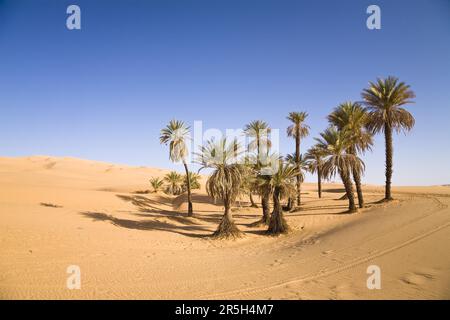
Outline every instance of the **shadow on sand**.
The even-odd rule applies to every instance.
[[[191,225],[195,224],[195,219],[214,224],[218,224],[223,216],[223,209],[218,206],[217,211],[207,210],[199,210],[194,208],[194,218],[187,218],[183,212],[174,210],[163,210],[156,205],[172,206],[170,200],[161,196],[156,200],[145,197],[141,195],[122,195],[118,194],[117,197],[125,202],[129,202],[136,206],[138,211],[142,213],[127,212],[137,216],[150,218],[151,217],[157,218],[160,217],[165,217],[179,223],[182,223],[187,225]],[[258,215],[246,214],[238,214],[234,213],[234,217],[245,219],[253,219],[258,217]],[[202,199],[200,203],[207,203],[211,204],[211,200],[207,201],[207,197],[200,196]],[[194,203],[198,200],[197,197],[193,197]]]
[[[183,200],[179,198],[172,198],[161,195],[154,195],[150,197],[135,194],[131,195],[116,194],[116,197],[124,201],[132,204],[136,207],[136,211],[130,210],[123,210],[122,212],[136,217],[136,219],[127,219],[119,218],[107,213],[91,211],[80,212],[80,214],[95,221],[104,221],[109,222],[116,226],[124,228],[149,231],[155,230],[172,232],[190,237],[201,238],[206,238],[210,237],[221,220],[223,216],[223,209],[220,204],[216,204],[217,211],[211,210],[198,211],[194,209],[194,217],[187,217],[185,212],[174,210],[172,206],[175,199],[176,202]],[[307,207],[303,207],[302,210],[291,212],[285,212],[285,216],[335,216],[349,214],[347,205],[326,205]],[[249,227],[254,227],[261,218],[261,214],[252,212],[244,213],[233,212],[233,216],[242,220],[237,225]],[[194,199],[194,203],[205,203],[215,206],[211,202],[211,198],[203,195],[196,195]],[[258,235],[265,235],[267,230],[245,230],[246,233]],[[328,192],[342,192],[342,189],[331,189],[323,191]],[[313,213],[320,210],[329,211],[339,210],[339,212]],[[368,207],[376,203],[368,203]],[[157,220],[164,217],[165,221]],[[246,207],[237,207],[237,209],[242,209]],[[250,224],[247,220],[253,220]]]
[[[124,219],[118,218],[108,214],[100,212],[95,212],[88,211],[82,212],[80,214],[95,221],[106,221],[111,223],[116,226],[129,229],[142,230],[148,231],[153,230],[167,231],[180,234],[185,236],[199,238],[204,238],[209,237],[212,231],[208,229],[198,225],[179,226],[165,222],[160,221],[156,220],[136,220]]]
[[[151,198],[141,195],[130,195],[116,194],[116,197],[135,206],[137,211],[123,211],[121,212],[145,219],[137,219],[139,220],[118,218],[110,214],[102,212],[88,211],[80,212],[80,214],[95,221],[104,221],[109,222],[116,226],[124,228],[149,231],[154,230],[166,231],[176,233],[190,237],[203,238],[209,237],[220,222],[223,216],[222,209],[218,206],[218,212],[202,211],[208,214],[203,214],[198,211],[194,210],[194,217],[186,217],[184,212],[168,209],[162,209],[161,207],[171,208],[173,199],[159,195],[155,195]],[[236,214],[235,212],[234,217],[245,219],[255,219],[259,215],[247,214]],[[211,203],[210,198],[201,195],[194,198],[201,203]],[[159,221],[158,218],[164,218],[174,223],[163,221]],[[202,225],[201,222],[206,222],[212,226]]]

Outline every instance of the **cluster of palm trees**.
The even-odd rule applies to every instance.
[[[362,91],[362,102],[345,102],[336,107],[327,118],[330,126],[315,139],[316,144],[301,154],[301,142],[309,133],[309,126],[305,123],[308,116],[307,112],[290,112],[287,118],[292,123],[287,129],[287,136],[295,139],[295,152],[284,157],[271,152],[270,127],[266,122],[259,120],[251,122],[244,127],[244,133],[252,140],[248,144],[244,161],[235,161],[241,157],[242,149],[236,139],[229,141],[225,138],[218,141],[211,140],[201,147],[196,160],[202,167],[213,170],[206,183],[206,191],[212,198],[222,200],[225,209],[223,217],[214,235],[218,237],[239,237],[241,232],[234,223],[231,208],[238,197],[244,193],[249,196],[252,207],[258,207],[252,195],[258,194],[261,200],[262,218],[253,225],[266,225],[268,234],[286,233],[289,229],[282,211],[301,210],[301,186],[306,171],[317,174],[318,188],[318,198],[323,197],[321,184],[324,179],[330,179],[338,175],[343,183],[348,201],[348,212],[356,212],[357,208],[353,185],[355,184],[359,208],[365,207],[361,181],[365,168],[361,156],[373,147],[373,135],[382,132],[385,136],[386,162],[386,172],[385,201],[392,200],[391,187],[393,160],[393,131],[409,131],[414,125],[414,117],[402,106],[412,103],[411,99],[415,97],[409,86],[394,77],[390,77],[369,83],[369,87]],[[186,162],[187,152],[186,142],[189,135],[189,128],[181,121],[173,120],[161,131],[160,142],[169,145],[169,156],[172,161],[181,161],[184,165],[187,177],[190,173]],[[186,179],[186,188],[188,195],[188,217],[193,215],[191,195],[192,185],[190,179]],[[280,203],[283,199],[288,203],[284,206]],[[271,212],[270,199],[273,204]]]
[[[200,175],[194,172],[190,172],[186,175],[182,175],[175,171],[171,171],[162,178],[157,177],[153,177],[150,179],[150,183],[154,192],[156,193],[162,190],[166,193],[172,195],[180,195],[188,190],[188,183],[191,189],[200,189]]]

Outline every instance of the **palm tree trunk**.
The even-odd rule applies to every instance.
[[[259,133],[256,138],[257,146],[257,167],[260,168],[261,164],[261,159],[260,148],[260,144]]]
[[[286,207],[282,205],[282,209],[283,211],[287,211],[290,212],[292,210],[293,206],[293,201],[291,197],[289,197],[287,201]]]
[[[386,169],[386,177],[385,196],[385,200],[391,200],[393,199],[391,193],[391,182],[393,170],[393,146],[392,129],[390,125],[389,124],[385,124],[384,132],[385,134],[385,141]]]
[[[300,166],[300,131],[297,127],[296,138],[295,136],[296,144],[296,152],[295,157],[296,157],[295,161],[296,161],[298,171],[299,173],[301,169]],[[300,206],[301,204],[301,179],[300,175],[297,175],[296,180],[297,178],[297,185],[296,183],[297,193],[297,206]]]
[[[257,204],[255,203],[252,195],[252,192],[249,192],[249,196],[251,205],[251,207],[258,208]]]
[[[264,190],[261,199],[261,203],[262,207],[263,215],[261,222],[263,224],[268,225],[270,221],[270,206],[269,201],[270,193],[266,190]]]
[[[361,182],[361,178],[359,172],[353,168],[353,176],[355,183],[357,194],[359,206],[359,208],[364,208],[364,202],[362,188]]]
[[[361,181],[361,177],[358,171],[356,168],[352,168],[352,173],[356,188],[359,206],[359,208],[364,208],[364,202],[362,188]],[[352,147],[350,151],[351,154],[356,156],[356,151],[354,147]]]
[[[322,177],[321,179],[322,174],[321,170],[319,167],[317,171],[318,181],[318,197],[321,198],[322,196],[322,181],[321,183]]]
[[[287,207],[287,211],[288,211],[292,210],[293,206],[293,202],[292,197],[289,197],[288,200]]]
[[[285,233],[289,230],[287,223],[284,218],[282,209],[280,201],[280,190],[277,186],[274,191],[273,197],[274,207],[272,215],[270,220],[269,227],[267,232],[274,235],[278,234]]]
[[[355,203],[353,187],[349,172],[340,171],[340,175],[344,185],[348,199],[349,203],[349,211],[350,213],[358,211],[357,210]]]
[[[213,234],[213,237],[220,238],[235,238],[241,236],[241,232],[237,227],[234,222],[231,211],[231,203],[230,199],[225,197],[223,200],[225,209],[224,214],[220,223],[217,229]]]
[[[190,184],[189,173],[187,165],[185,161],[183,161],[183,164],[185,169],[187,180],[187,185],[188,203],[188,217],[192,217],[193,215],[193,209],[191,192],[191,188]]]

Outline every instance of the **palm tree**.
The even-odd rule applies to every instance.
[[[296,157],[296,153],[290,153],[285,156],[285,161],[291,165],[296,166],[298,171],[298,168],[300,168],[299,175],[301,183],[305,182],[304,181],[304,176],[303,172],[307,170],[308,170],[308,165],[304,158],[302,154],[300,154],[299,164],[297,167]],[[296,197],[295,193],[297,192],[294,192],[289,195],[288,199],[288,203],[286,207],[285,206],[286,211],[291,211],[293,207],[293,201],[292,199]]]
[[[305,156],[305,160],[307,164],[309,171],[313,174],[317,173],[318,183],[318,197],[321,198],[322,196],[322,187],[323,169],[324,155],[324,151],[322,150],[316,145],[316,146],[311,147],[307,152]]]
[[[162,187],[164,183],[165,182],[161,179],[157,177],[154,177],[150,179],[150,183],[155,193],[159,191]]]
[[[248,194],[251,206],[251,207],[255,208],[259,208],[258,207],[253,198],[253,193],[257,191],[256,178],[255,166],[254,165],[249,158],[250,157],[246,157],[243,168],[244,170],[243,181],[241,190],[243,195]]]
[[[334,127],[330,127],[323,132],[320,139],[316,138],[318,148],[324,152],[323,174],[328,178],[333,177],[338,173],[341,178],[345,188],[349,203],[349,212],[356,212],[357,210],[354,197],[352,181],[351,180],[351,170],[354,168],[360,171],[364,168],[364,164],[358,156],[347,152],[352,141],[348,138],[348,133],[345,131],[340,131]]]
[[[233,238],[241,236],[241,232],[234,223],[231,210],[231,207],[239,194],[242,184],[244,172],[243,166],[236,161],[239,154],[239,146],[236,140],[230,143],[227,142],[226,137],[218,141],[209,140],[205,146],[201,146],[198,162],[202,165],[200,169],[209,168],[213,170],[206,183],[206,190],[208,194],[215,199],[219,199],[223,201],[224,207],[224,215],[217,229],[212,236],[216,237]]]
[[[270,221],[271,214],[270,209],[270,202],[271,190],[268,185],[267,183],[261,183],[261,181],[266,181],[266,182],[270,180],[270,175],[264,174],[262,174],[260,170],[255,178],[259,181],[258,184],[257,189],[259,194],[261,198],[261,202],[262,210],[263,214],[260,220],[252,224],[251,226],[269,225]]]
[[[164,176],[164,181],[167,183],[166,192],[173,195],[178,195],[182,193],[183,176],[175,171],[170,172]]]
[[[253,141],[250,142],[248,146],[248,151],[256,151],[256,158],[254,164],[254,170],[257,172],[261,170],[266,165],[266,161],[271,145],[271,141],[269,136],[271,129],[267,123],[261,120],[257,120],[251,122],[244,127],[244,132],[247,137],[253,138]],[[270,207],[269,203],[270,197],[270,192],[263,188],[259,188],[259,192],[261,196],[261,205],[263,214],[261,220],[254,225],[263,224],[268,224],[270,219]]]
[[[271,132],[271,129],[267,123],[260,120],[256,120],[251,122],[244,127],[244,132],[246,136],[253,139],[248,145],[248,150],[252,151],[256,150],[257,158],[257,164],[261,165],[268,153],[271,146],[271,141],[269,136]]]
[[[171,120],[167,126],[161,130],[160,137],[160,143],[165,145],[169,144],[169,157],[173,162],[177,162],[182,161],[185,171],[186,175],[190,175],[186,161],[186,157],[188,156],[188,149],[186,143],[189,138],[189,127],[185,125],[183,121],[176,120]],[[188,179],[187,187],[188,199],[188,217],[193,216],[193,209],[191,191],[191,187]]]
[[[189,174],[183,176],[183,184],[182,186],[183,192],[186,191],[189,183],[191,190],[198,189],[200,189],[201,186],[200,183],[201,176],[198,174],[193,172],[189,172]],[[188,182],[187,177],[189,177],[189,181]]]
[[[373,134],[367,130],[367,126],[369,118],[366,110],[361,104],[352,102],[345,102],[336,107],[328,117],[329,122],[340,130],[347,131],[350,142],[348,153],[355,155],[358,153],[363,153],[367,150],[370,150],[373,143]],[[361,182],[361,174],[354,168],[352,168],[352,174],[356,187],[358,198],[359,207],[364,208],[364,201]]]
[[[300,147],[301,143],[301,139],[305,137],[309,134],[309,126],[304,123],[308,115],[306,112],[290,112],[287,118],[293,123],[287,129],[287,135],[290,137],[294,137],[296,146],[295,155],[295,163],[296,161],[298,171],[301,171],[300,164],[300,156],[301,152]],[[297,206],[301,206],[301,178],[299,174],[297,177],[297,187],[296,185],[297,193]]]
[[[374,133],[384,132],[385,138],[386,172],[385,199],[387,201],[392,200],[391,189],[391,184],[393,169],[393,139],[392,134],[394,129],[397,133],[401,131],[405,132],[412,129],[415,123],[415,119],[403,106],[413,102],[412,100],[415,96],[414,92],[410,90],[410,86],[398,81],[398,78],[391,76],[385,79],[379,79],[374,83],[369,81],[369,88],[363,90],[362,97],[368,108],[369,116],[368,128]]]
[[[279,162],[277,170],[269,177],[271,178],[260,182],[269,185],[273,198],[274,208],[270,220],[268,230],[268,234],[275,235],[288,232],[289,228],[285,219],[284,218],[281,203],[281,198],[288,196],[295,190],[295,178],[300,174],[296,166],[283,162],[280,157],[273,156],[274,161],[278,161]]]

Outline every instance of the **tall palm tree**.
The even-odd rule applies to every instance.
[[[164,181],[165,181],[167,185],[166,190],[167,193],[174,195],[178,195],[182,193],[183,176],[175,171],[170,172],[164,176]]]
[[[412,100],[415,96],[414,92],[410,89],[410,86],[398,81],[398,78],[391,76],[385,79],[379,79],[374,83],[369,81],[369,88],[364,89],[361,96],[368,107],[369,115],[369,119],[368,128],[374,133],[384,132],[385,138],[386,174],[385,197],[386,201],[392,200],[391,189],[391,185],[393,169],[393,139],[392,134],[394,129],[397,133],[401,131],[405,132],[412,129],[415,123],[415,119],[403,106],[413,102]]]
[[[164,183],[165,182],[161,179],[157,177],[154,177],[150,179],[150,183],[155,193],[159,191],[162,187]]]
[[[267,233],[275,235],[288,232],[289,228],[285,219],[284,218],[281,203],[281,198],[288,196],[295,190],[295,179],[299,174],[299,172],[295,166],[284,162],[280,157],[272,156],[273,160],[279,162],[277,170],[269,177],[271,178],[260,182],[268,185],[272,193],[274,206]]]
[[[334,127],[330,127],[320,134],[321,138],[315,140],[318,142],[317,146],[324,152],[325,158],[324,156],[323,172],[326,177],[333,177],[338,173],[341,178],[345,188],[349,203],[349,212],[353,212],[357,211],[354,198],[353,187],[351,179],[351,170],[355,168],[360,171],[364,168],[364,164],[358,156],[347,152],[351,143],[349,139],[346,131],[339,131]]]
[[[160,135],[160,143],[162,144],[169,145],[169,157],[173,162],[177,162],[181,161],[184,167],[186,175],[190,175],[186,161],[186,157],[188,156],[188,149],[186,143],[190,136],[189,131],[189,126],[186,126],[183,121],[172,119],[166,127],[161,130]],[[188,199],[188,217],[193,216],[193,209],[191,191],[191,186],[188,179],[187,187]]]
[[[347,131],[348,137],[350,144],[348,152],[354,155],[358,153],[363,153],[367,150],[370,150],[373,143],[373,136],[372,132],[368,131],[367,128],[369,118],[366,109],[361,104],[353,102],[345,102],[336,107],[328,117],[329,122],[340,130]],[[359,207],[364,208],[364,201],[361,182],[361,174],[354,168],[352,168],[352,174],[356,187],[358,198]]]
[[[308,115],[306,112],[290,112],[287,118],[293,123],[287,129],[287,136],[295,138],[295,143],[296,147],[295,154],[295,163],[296,161],[298,171],[301,171],[300,164],[300,156],[301,152],[300,148],[301,144],[301,139],[305,137],[309,134],[309,126],[304,123]],[[297,206],[301,206],[301,177],[297,175],[297,183],[296,187],[297,191]]]
[[[307,152],[305,156],[305,160],[307,164],[309,171],[313,174],[317,173],[318,182],[318,197],[321,198],[322,196],[322,182],[323,174],[324,152],[321,148],[316,145],[316,146],[311,147]]]
[[[248,146],[248,151],[256,151],[256,158],[254,164],[254,168],[255,172],[260,171],[266,165],[266,161],[271,145],[271,141],[269,136],[271,129],[267,123],[260,120],[256,120],[251,122],[244,127],[244,132],[246,136],[253,139]],[[262,224],[268,224],[270,219],[270,192],[262,187],[258,189],[261,196],[262,219],[254,225]]]
[[[206,183],[206,190],[208,194],[215,199],[222,199],[224,206],[224,215],[218,227],[212,236],[221,238],[238,237],[242,234],[235,224],[232,216],[231,207],[240,191],[243,179],[244,170],[242,164],[237,163],[236,159],[239,155],[239,146],[237,141],[227,142],[226,137],[218,141],[210,140],[204,145],[200,147],[200,151],[198,162],[203,166],[199,169],[208,168],[213,170]]]

